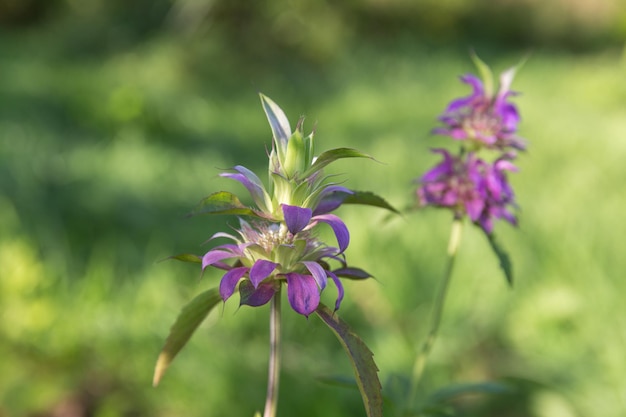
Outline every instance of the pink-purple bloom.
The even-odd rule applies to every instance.
[[[491,91],[491,82],[485,82],[470,73],[459,78],[462,82],[470,85],[474,91],[468,96],[453,100],[438,119],[445,125],[434,129],[433,133],[445,135],[457,140],[470,141],[475,148],[485,147],[490,149],[505,150],[510,149],[525,150],[525,141],[516,134],[520,118],[517,107],[508,99],[517,94],[509,90],[514,76],[515,69],[513,68],[501,73],[499,89],[496,93]]]
[[[489,67],[476,56],[472,54],[472,59],[482,75],[482,80],[471,74],[462,76],[461,80],[472,87],[473,91],[469,96],[453,100],[439,119],[444,125],[433,130],[434,133],[445,135],[461,143],[458,155],[454,155],[445,149],[435,149],[433,152],[441,154],[444,159],[419,179],[420,185],[416,193],[422,206],[433,206],[451,209],[457,218],[467,216],[488,234],[493,232],[494,220],[502,219],[517,226],[517,220],[513,211],[516,207],[513,189],[507,180],[507,172],[514,172],[518,169],[512,162],[516,157],[518,150],[525,150],[525,141],[516,135],[520,118],[517,107],[508,100],[515,94],[510,89],[517,67],[510,68],[500,75],[498,90],[494,92],[493,76]],[[490,153],[489,162],[484,158],[483,153]]]
[[[219,292],[224,301],[231,297],[239,285],[241,305],[260,306],[266,304],[280,288],[281,283],[286,283],[289,303],[296,312],[307,316],[318,307],[321,292],[327,286],[327,278],[331,278],[337,288],[338,294],[334,308],[339,309],[343,296],[343,287],[337,275],[350,276],[345,273],[346,264],[341,255],[349,244],[349,233],[347,227],[337,216],[330,214],[312,216],[312,210],[293,206],[283,206],[285,222],[276,222],[261,220],[249,223],[240,218],[239,236],[223,233],[216,233],[212,238],[226,237],[235,242],[218,246],[206,253],[202,259],[202,269],[212,266],[226,271],[220,283]],[[334,232],[338,247],[327,246],[315,237],[313,230],[320,223],[328,224]],[[336,260],[343,266],[335,272],[330,271],[328,260]]]
[[[513,190],[507,180],[506,171],[517,171],[508,154],[498,158],[494,163],[489,163],[477,157],[475,153],[470,152],[458,156],[454,156],[444,149],[437,149],[433,151],[443,156],[443,160],[420,179],[421,186],[416,190],[421,204],[447,208],[451,209],[458,218],[466,215],[474,222],[478,224],[488,233],[493,232],[493,219],[503,219],[514,225],[518,224],[516,218],[510,209],[515,207]]]
[[[226,271],[222,277],[219,288],[220,297],[226,302],[238,289],[240,293],[240,305],[263,306],[286,284],[289,303],[296,312],[308,316],[318,307],[321,294],[330,278],[338,289],[335,310],[339,308],[344,295],[339,277],[362,279],[370,276],[365,271],[347,266],[343,254],[349,243],[349,232],[344,222],[331,212],[356,193],[331,181],[332,177],[323,175],[323,168],[337,159],[349,157],[369,157],[355,150],[343,148],[327,151],[315,158],[313,133],[303,136],[301,119],[293,133],[283,111],[270,99],[261,95],[262,103],[273,133],[272,149],[269,155],[269,183],[267,188],[254,172],[239,165],[220,175],[237,181],[247,189],[254,203],[254,207],[244,207],[234,195],[220,193],[213,199],[209,196],[207,212],[242,214],[254,218],[249,222],[240,218],[240,225],[235,234],[217,233],[212,238],[228,238],[234,242],[214,247],[201,258],[203,271],[210,266]],[[337,246],[329,246],[316,237],[318,227],[325,224],[334,232]],[[329,261],[337,261],[340,265],[339,269],[331,270]]]

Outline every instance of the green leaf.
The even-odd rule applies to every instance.
[[[381,197],[371,192],[355,191],[354,193],[347,196],[343,202],[343,204],[352,204],[367,205],[386,209],[391,211],[397,214],[400,214],[400,212],[388,203]]]
[[[483,80],[485,92],[487,96],[491,97],[494,93],[494,79],[493,74],[491,70],[487,64],[480,59],[473,50],[471,53],[471,58],[474,63],[478,69],[480,73]]]
[[[279,152],[285,149],[291,135],[291,128],[288,120],[282,109],[272,100],[268,97],[262,94],[259,94],[261,99],[263,108],[272,130],[273,136],[278,143],[279,147]]]
[[[194,216],[204,214],[225,214],[244,215],[258,217],[262,217],[259,213],[243,205],[240,201],[237,196],[229,192],[224,191],[220,191],[212,194],[200,201],[188,216]]]
[[[324,168],[324,167],[338,159],[347,158],[368,158],[374,160],[374,158],[370,156],[355,149],[349,148],[336,148],[323,152],[315,161],[310,168],[303,173],[303,178],[305,178]]]
[[[184,253],[186,254],[182,254],[171,256],[165,259],[173,259],[178,260],[183,262],[200,263],[202,262],[202,257],[199,256],[194,254],[188,254]]]
[[[491,234],[486,233],[487,238],[491,246],[499,261],[500,267],[504,273],[507,281],[510,286],[513,286],[513,278],[512,263],[509,255],[496,240],[495,236],[492,232]]]
[[[354,267],[343,267],[345,268],[340,268],[333,271],[332,272],[339,277],[356,280],[360,280],[370,278],[373,276],[362,269]]]
[[[377,374],[378,369],[373,359],[373,354],[360,337],[353,333],[349,326],[338,317],[326,306],[320,303],[315,312],[322,320],[333,332],[340,342],[346,351],[351,361],[355,373],[356,381],[360,391],[368,417],[382,417],[382,407],[383,403],[382,388]]]
[[[219,292],[217,288],[213,288],[202,293],[197,296],[188,304],[184,307],[175,322],[170,329],[170,333],[160,354],[157,360],[153,380],[153,385],[157,386],[167,368],[179,352],[186,344],[197,328],[210,312],[221,300]]]

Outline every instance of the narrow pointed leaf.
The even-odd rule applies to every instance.
[[[493,74],[491,70],[487,64],[478,57],[476,53],[472,50],[471,58],[474,63],[479,71],[484,84],[484,88],[487,96],[492,96],[494,93],[494,85]]]
[[[170,329],[170,333],[160,354],[157,361],[154,374],[153,381],[154,387],[158,384],[167,368],[179,352],[186,344],[197,328],[210,312],[221,300],[219,292],[217,288],[213,288],[202,293],[197,296],[188,304],[184,307],[175,322]]]
[[[262,94],[260,94],[262,105],[272,130],[273,136],[279,144],[281,148],[285,148],[291,135],[291,130],[289,122],[286,116],[280,107],[272,100],[268,97]]]
[[[347,195],[342,204],[352,204],[367,205],[381,208],[386,209],[400,215],[400,212],[388,203],[381,197],[371,192],[355,191],[351,194]]]
[[[346,267],[338,269],[331,271],[338,276],[344,278],[356,280],[360,280],[370,278],[373,276],[362,269],[354,267]]]
[[[378,369],[373,359],[373,354],[360,337],[353,333],[349,326],[336,315],[326,306],[320,303],[315,312],[322,320],[331,329],[346,351],[349,357],[354,369],[357,384],[361,393],[366,411],[368,417],[382,417],[383,414],[382,409],[383,405],[382,388],[377,374]]]
[[[199,203],[188,216],[194,216],[204,214],[223,214],[244,215],[258,217],[262,217],[259,213],[243,205],[240,201],[237,196],[229,192],[223,191],[219,191],[208,196]]]
[[[355,149],[349,148],[336,148],[324,152],[318,157],[310,168],[306,170],[303,176],[305,178],[322,169],[329,164],[333,162],[338,159],[347,158],[362,158],[375,159],[370,156]]]
[[[487,238],[493,250],[499,261],[500,268],[501,268],[509,285],[512,287],[513,285],[513,278],[512,263],[509,255],[502,247],[496,239],[494,233],[488,234],[486,233]]]

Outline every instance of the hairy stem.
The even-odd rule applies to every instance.
[[[435,341],[440,325],[448,287],[452,275],[453,267],[461,238],[462,226],[462,219],[456,217],[452,224],[451,232],[448,246],[446,263],[442,281],[437,296],[431,318],[430,330],[422,346],[421,350],[416,357],[412,371],[408,406],[412,408],[417,394],[417,389],[422,377],[426,362]]]
[[[263,417],[275,417],[277,409],[279,383],[280,369],[280,347],[281,325],[281,292],[279,289],[272,298],[270,313],[270,351],[268,375],[268,384],[265,407]]]

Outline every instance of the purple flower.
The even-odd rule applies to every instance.
[[[272,131],[272,147],[269,153],[268,180],[267,187],[257,174],[243,166],[237,165],[219,176],[239,182],[249,192],[254,204],[248,208],[234,194],[227,192],[215,193],[201,201],[194,213],[201,214],[232,214],[251,217],[257,220],[250,223],[240,219],[240,226],[235,234],[217,233],[212,238],[227,238],[235,242],[214,247],[201,258],[203,271],[209,266],[225,270],[220,283],[219,292],[224,302],[239,289],[241,304],[259,306],[267,303],[285,283],[289,301],[294,311],[307,316],[318,307],[321,292],[326,287],[329,276],[336,285],[339,293],[334,307],[338,309],[343,297],[343,288],[338,278],[364,279],[371,276],[361,269],[347,266],[343,255],[349,244],[349,232],[343,220],[331,213],[347,200],[352,204],[365,204],[393,209],[377,196],[353,191],[332,181],[333,176],[323,174],[324,168],[338,159],[349,158],[372,158],[352,148],[331,149],[315,157],[313,132],[305,137],[301,118],[293,132],[286,116],[280,107],[266,96],[261,95],[262,104]],[[316,238],[315,231],[321,223],[328,225],[334,233],[337,243],[336,247],[327,245]],[[336,260],[343,266],[338,269],[330,270],[328,260]]]
[[[422,205],[450,208],[459,217],[467,214],[470,219],[481,226],[487,233],[491,233],[493,229],[493,219],[503,219],[514,225],[518,224],[514,215],[509,210],[510,206],[515,206],[513,190],[508,183],[505,171],[516,171],[517,169],[511,162],[512,155],[507,154],[501,157],[491,164],[479,158],[473,153],[467,153],[461,156],[452,156],[447,150],[437,149],[433,151],[443,156],[443,161],[430,170],[420,179],[421,185],[416,192]]]
[[[471,86],[473,90],[471,95],[454,100],[449,105],[439,119],[445,126],[433,129],[433,133],[445,135],[457,140],[464,140],[472,142],[477,148],[484,147],[491,149],[504,150],[511,148],[521,150],[525,149],[525,141],[516,135],[518,125],[520,117],[516,106],[507,100],[516,94],[509,89],[516,69],[512,68],[501,74],[499,88],[495,95],[491,90],[491,80],[482,81],[476,76],[469,74],[460,77],[461,81]],[[489,71],[487,77],[492,77]]]
[[[330,277],[337,287],[338,294],[334,308],[339,309],[343,296],[343,287],[337,275],[329,269],[327,260],[337,260],[342,266],[337,273],[346,269],[342,254],[349,244],[349,234],[346,226],[337,216],[330,214],[313,215],[312,209],[283,205],[284,222],[275,222],[267,220],[260,220],[252,224],[240,219],[239,237],[221,232],[216,234],[211,238],[226,237],[235,242],[218,246],[205,254],[202,259],[202,269],[212,266],[226,271],[221,280],[219,291],[224,302],[231,297],[239,285],[241,305],[260,306],[266,304],[279,289],[282,284],[286,283],[289,303],[296,312],[307,316],[316,309],[320,301],[320,295]],[[326,246],[313,235],[313,229],[320,223],[327,223],[334,231],[339,247]]]

